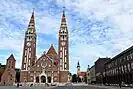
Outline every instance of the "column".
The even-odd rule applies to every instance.
[[[36,82],[35,73],[34,75],[34,82],[33,80],[34,84]]]
[[[53,70],[52,73],[51,83],[53,83]]]
[[[46,83],[48,83],[48,79],[46,75],[45,78],[46,76]]]
[[[52,74],[51,83],[53,83],[53,76]]]
[[[39,83],[41,83],[41,76],[39,74]]]

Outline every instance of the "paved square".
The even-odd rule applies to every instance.
[[[106,88],[101,88],[90,86],[64,86],[50,87],[40,87],[42,86],[36,87],[21,87],[17,88],[16,86],[0,86],[0,89],[108,89]]]

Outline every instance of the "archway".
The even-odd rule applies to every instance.
[[[41,76],[41,83],[46,83],[46,77],[45,76]]]
[[[36,77],[36,83],[39,83],[39,77],[40,76]]]
[[[48,83],[51,83],[51,77],[48,77]]]

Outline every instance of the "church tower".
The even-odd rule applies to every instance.
[[[32,14],[28,27],[26,32],[25,33],[24,46],[23,51],[22,62],[21,71],[20,75],[21,73],[20,77],[21,75],[20,79],[21,83],[23,81],[28,81],[28,76],[27,71],[31,69],[29,68],[35,64],[36,56],[36,34],[35,25],[34,16],[34,12],[33,10]]]
[[[68,31],[66,21],[65,12],[63,9],[62,21],[61,19],[61,24],[59,32],[59,47],[58,52],[60,60],[60,70],[61,76],[64,78],[60,78],[61,82],[67,82],[68,81],[67,77],[68,79],[69,71],[69,46],[68,35]]]
[[[77,67],[77,73],[80,72],[80,64],[78,60]]]
[[[68,31],[66,21],[65,12],[63,9],[62,21],[61,19],[61,24],[59,32],[59,48],[58,52],[59,50],[60,64],[61,62],[60,66],[60,70],[69,70],[69,53],[68,48],[69,50],[68,46],[69,48],[68,43],[69,45],[68,40]]]

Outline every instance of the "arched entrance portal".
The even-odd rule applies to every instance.
[[[36,83],[39,83],[39,77],[40,76],[36,77]]]
[[[41,76],[41,83],[46,83],[46,77],[45,76]]]
[[[51,83],[51,77],[48,77],[48,83]]]

